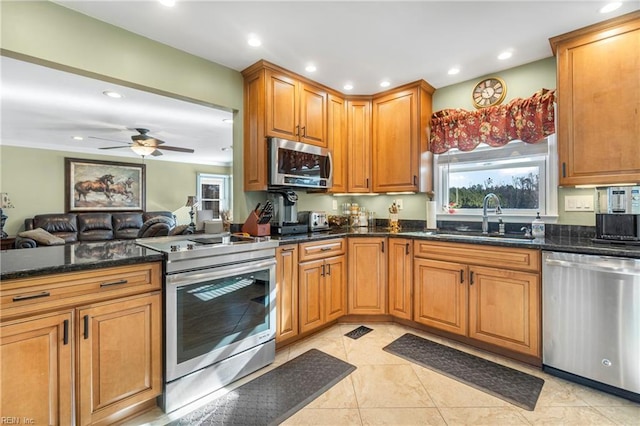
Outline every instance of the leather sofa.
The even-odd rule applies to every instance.
[[[61,238],[65,244],[79,242],[90,242],[142,238],[182,234],[189,234],[194,231],[186,225],[176,226],[175,216],[170,211],[157,211],[153,212],[115,212],[111,213],[99,212],[52,214],[43,214],[25,219],[25,231],[41,228],[53,236]],[[31,238],[18,235],[15,242],[15,248],[31,248],[43,245]]]

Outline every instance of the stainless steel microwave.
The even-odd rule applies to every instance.
[[[327,149],[299,142],[276,138],[268,138],[269,152],[269,187],[303,187],[323,189],[331,189],[333,177],[332,157],[330,151]]]

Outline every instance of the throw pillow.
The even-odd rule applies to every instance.
[[[40,244],[45,245],[56,245],[65,244],[65,240],[54,235],[41,228],[37,228],[32,230],[20,232],[18,236],[32,239]]]

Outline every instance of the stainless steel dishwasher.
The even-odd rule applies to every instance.
[[[549,373],[601,389],[640,402],[640,259],[553,252],[543,251],[543,369]]]

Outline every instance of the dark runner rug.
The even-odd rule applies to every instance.
[[[453,348],[407,333],[382,349],[442,374],[530,411],[534,410],[544,382],[542,379]]]
[[[345,336],[353,339],[357,339],[370,332],[374,330],[365,326],[360,326],[355,329],[345,334]]]
[[[299,356],[256,378],[177,420],[170,423],[170,425],[238,425],[246,426],[263,425],[277,425],[295,413],[351,373],[356,367],[330,355],[315,349],[311,349]]]

